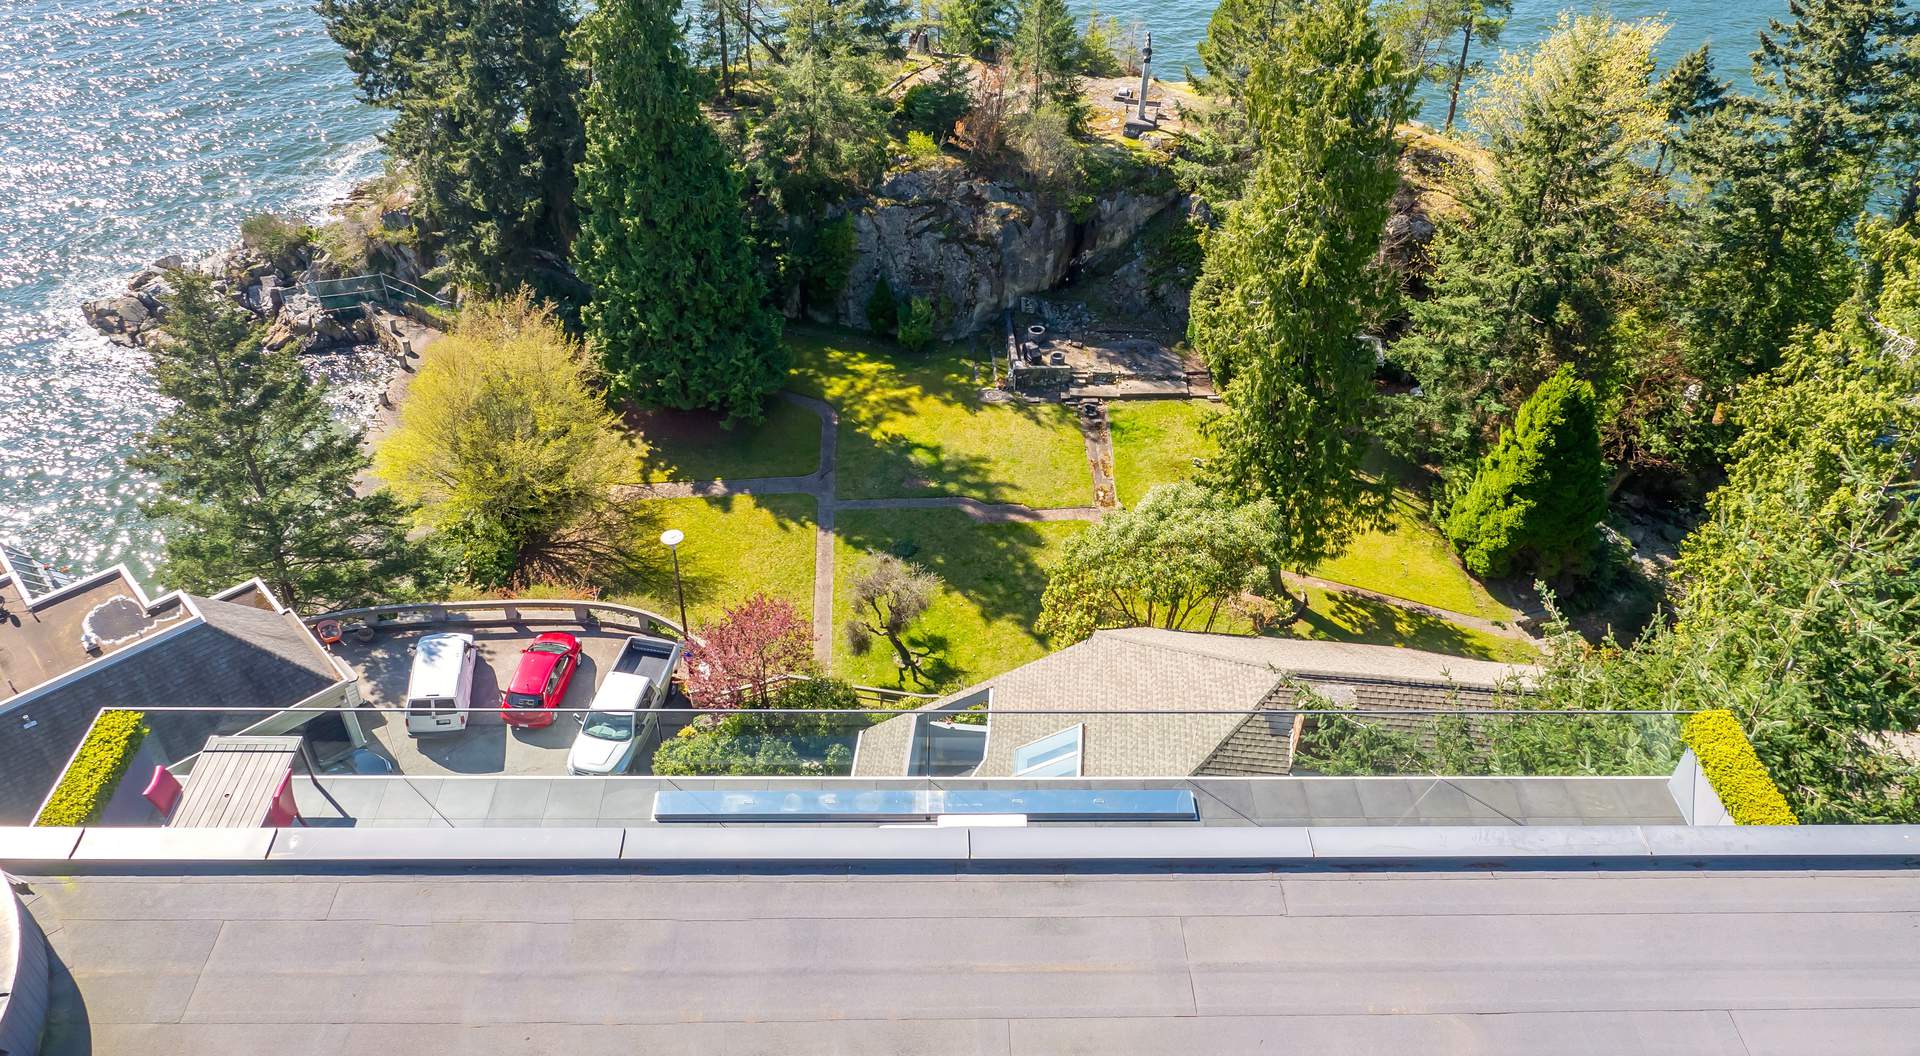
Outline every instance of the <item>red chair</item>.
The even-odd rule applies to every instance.
[[[289,770],[278,785],[264,823],[264,827],[289,827],[300,820],[292,788],[293,773]]]
[[[170,816],[182,793],[182,785],[164,766],[156,765],[149,783],[142,794],[164,818]]]

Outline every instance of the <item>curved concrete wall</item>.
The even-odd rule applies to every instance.
[[[40,929],[12,889],[9,877],[0,872],[0,878],[10,882],[4,899],[0,901],[0,1053],[24,1056],[38,1052],[46,1019],[49,997],[48,949]]]

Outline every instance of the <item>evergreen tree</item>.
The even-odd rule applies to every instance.
[[[1521,405],[1511,429],[1505,430],[1450,513],[1443,527],[1470,571],[1479,576],[1505,576],[1519,563],[1550,576],[1569,566],[1579,567],[1593,549],[1596,526],[1606,513],[1607,471],[1602,460],[1594,388],[1564,366]]]
[[[863,192],[881,176],[886,162],[888,116],[873,64],[847,52],[812,46],[790,48],[788,63],[769,71],[769,110],[753,131],[752,172],[761,190],[785,220],[813,221],[826,206]]]
[[[1889,738],[1920,726],[1920,576],[1920,486],[1914,468],[1920,461],[1920,360],[1911,339],[1920,333],[1920,231],[1871,223],[1862,231],[1862,254],[1882,279],[1877,291],[1865,283],[1824,333],[1794,342],[1777,369],[1751,385],[1734,406],[1742,428],[1724,484],[1709,500],[1710,520],[1684,543],[1678,565],[1676,619],[1625,649],[1557,649],[1532,691],[1534,705],[1599,709],[1732,709],[1799,818],[1809,823],[1920,822],[1920,769]]]
[[[547,296],[573,298],[579,291],[564,263],[577,226],[572,175],[583,150],[583,130],[578,111],[579,72],[568,56],[568,41],[576,22],[574,0],[320,0],[319,9],[334,40],[341,44],[365,100],[397,112],[383,142],[417,184],[416,214],[448,259],[451,278],[485,296],[529,286]]]
[[[1413,304],[1411,332],[1393,350],[1424,388],[1407,406],[1419,432],[1408,453],[1435,451],[1448,472],[1466,466],[1515,405],[1564,363],[1577,362],[1585,376],[1602,377],[1614,372],[1609,339],[1629,261],[1654,234],[1648,217],[1657,214],[1663,190],[1637,162],[1662,132],[1662,115],[1651,94],[1651,52],[1665,33],[1665,25],[1648,20],[1623,25],[1603,16],[1564,17],[1557,31],[1533,52],[1509,57],[1483,87],[1470,117],[1486,137],[1492,166],[1460,172],[1461,217],[1445,223],[1433,247],[1432,296]]]
[[[1773,367],[1796,328],[1823,325],[1852,288],[1855,266],[1850,247],[1851,224],[1877,192],[1890,191],[1889,153],[1920,113],[1920,52],[1914,44],[1920,21],[1902,0],[1790,0],[1791,22],[1771,21],[1754,56],[1755,93],[1731,96],[1709,119],[1697,123],[1680,150],[1681,168],[1699,203],[1690,236],[1699,247],[1687,271],[1687,317],[1699,354],[1699,369],[1723,395],[1741,380]]]
[[[321,386],[308,378],[292,351],[265,351],[261,331],[199,272],[171,272],[162,340],[149,343],[157,389],[175,405],[141,436],[131,466],[156,478],[159,494],[144,510],[167,528],[161,580],[172,587],[205,594],[258,575],[286,606],[312,611],[362,604],[409,593],[424,570],[421,552],[405,538],[405,511],[387,491],[356,494],[355,482],[367,465],[356,434],[345,432],[331,419]]]
[[[582,24],[579,41],[593,79],[584,100],[588,151],[578,171],[582,232],[575,246],[578,271],[594,292],[583,316],[589,342],[608,372],[612,396],[685,409],[702,407],[723,409],[729,421],[758,419],[765,399],[782,384],[787,364],[778,318],[764,304],[764,288],[747,241],[739,179],[729,166],[726,150],[700,110],[707,85],[687,65],[672,7],[661,0],[607,0]]]
[[[1012,0],[939,0],[941,42],[949,51],[982,59],[990,58],[1010,35],[1012,16]]]
[[[1244,112],[1244,91],[1247,80],[1256,64],[1274,56],[1286,37],[1285,23],[1301,6],[1301,0],[1222,0],[1209,19],[1207,30],[1196,49],[1202,61],[1205,75],[1197,83],[1204,94],[1236,101]]]
[[[1011,43],[1011,64],[1031,91],[1031,100],[1035,106],[1047,101],[1061,102],[1077,98],[1076,81],[1080,58],[1080,39],[1064,0],[1023,0]]]
[[[1442,127],[1450,131],[1456,117],[1463,84],[1468,77],[1479,72],[1481,64],[1471,58],[1473,45],[1477,42],[1484,47],[1497,43],[1512,9],[1512,0],[1443,0],[1438,4],[1440,36],[1446,37],[1457,31],[1460,37],[1460,49],[1448,65],[1448,111]]]
[[[1662,77],[1656,89],[1656,98],[1664,106],[1667,130],[1661,142],[1655,166],[1656,171],[1663,171],[1669,152],[1684,142],[1694,125],[1717,112],[1725,100],[1728,84],[1714,77],[1709,45],[1703,43],[1699,48],[1683,57]]]
[[[838,55],[845,54],[897,56],[901,54],[898,27],[907,19],[906,5],[896,0],[789,0],[781,10],[785,43],[784,60],[792,62],[796,54],[811,51]]]
[[[1280,562],[1299,569],[1341,551],[1352,535],[1378,516],[1382,495],[1359,471],[1368,443],[1365,424],[1373,404],[1373,354],[1356,336],[1389,294],[1375,260],[1390,201],[1398,185],[1393,129],[1406,112],[1411,84],[1398,54],[1386,46],[1368,14],[1366,0],[1340,0],[1316,5],[1287,20],[1272,59],[1256,61],[1246,89],[1262,152],[1245,197],[1207,242],[1203,274],[1195,290],[1189,338],[1220,384],[1226,412],[1209,426],[1220,451],[1209,467],[1211,478],[1232,495],[1273,499],[1277,510]]]

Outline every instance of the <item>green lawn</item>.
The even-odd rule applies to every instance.
[[[988,382],[987,368],[968,359],[966,346],[944,346],[918,356],[868,338],[825,330],[796,328],[787,335],[796,360],[789,384],[794,391],[823,398],[837,407],[841,417],[838,441],[838,494],[845,499],[959,495],[991,502],[1020,503],[1039,508],[1091,505],[1092,485],[1082,436],[1070,410],[1056,403],[984,404],[976,395]]]
[[[1211,456],[1215,447],[1199,434],[1199,424],[1210,409],[1208,401],[1155,400],[1151,401],[1117,401],[1109,405],[1109,417],[1114,453],[1114,472],[1119,501],[1124,505],[1137,504],[1154,485],[1189,479],[1195,472],[1193,459]]]
[[[710,412],[659,410],[630,412],[626,422],[642,434],[647,450],[643,465],[646,482],[684,481],[809,475],[819,470],[820,422],[815,413],[780,398],[768,402],[765,419],[758,426],[721,427],[719,416]]]
[[[1289,629],[1295,637],[1404,647],[1460,656],[1520,663],[1539,662],[1541,653],[1524,642],[1503,638],[1380,602],[1308,588],[1309,606],[1307,614]]]
[[[713,499],[668,499],[647,501],[656,529],[678,528],[687,535],[679,550],[690,619],[696,627],[718,615],[723,608],[759,591],[791,601],[805,618],[811,619],[816,510],[813,499],[803,494]],[[643,593],[614,599],[678,619],[670,572]],[[641,541],[641,546],[661,551],[657,536]]]
[[[1459,565],[1447,540],[1426,520],[1424,504],[1408,490],[1398,490],[1394,496],[1386,526],[1356,537],[1346,554],[1311,569],[1310,575],[1441,608],[1496,621],[1512,620],[1513,612],[1496,600]],[[1116,482],[1121,503],[1135,503],[1155,484],[1188,479],[1194,474],[1193,458],[1209,456],[1214,447],[1199,434],[1199,424],[1208,407],[1204,401],[1139,401],[1114,404],[1110,409]]]
[[[1039,658],[1048,651],[1046,643],[1032,632],[1051,559],[1065,540],[1086,527],[1083,523],[982,524],[955,510],[841,510],[836,519],[835,671],[858,684],[925,690],[902,676],[890,648],[882,640],[865,656],[853,657],[840,631],[849,615],[849,586],[867,550],[890,551],[926,567],[940,577],[945,586],[927,614],[917,625],[909,640],[934,648],[936,662],[928,668],[942,683],[968,684]]]
[[[1451,545],[1425,518],[1423,505],[1404,491],[1394,493],[1387,526],[1358,536],[1347,552],[1310,570],[1314,576],[1493,621],[1511,621],[1514,612],[1497,601],[1458,563]]]

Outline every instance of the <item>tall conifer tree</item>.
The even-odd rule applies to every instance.
[[[1221,448],[1209,471],[1231,493],[1275,500],[1280,530],[1279,562],[1298,569],[1342,550],[1351,536],[1378,515],[1381,495],[1359,470],[1368,442],[1365,426],[1373,401],[1373,352],[1356,337],[1388,293],[1375,261],[1390,201],[1398,185],[1393,129],[1406,113],[1411,81],[1399,53],[1385,45],[1362,0],[1341,0],[1315,5],[1288,20],[1272,57],[1256,61],[1246,91],[1262,150],[1246,194],[1208,243],[1203,275],[1196,289],[1189,337],[1221,385],[1226,412],[1209,426]]]
[[[141,439],[132,466],[155,477],[159,495],[145,507],[166,529],[165,557],[159,577],[170,586],[197,592],[211,592],[258,575],[285,605],[312,612],[405,594],[423,569],[420,551],[405,539],[405,509],[385,490],[356,494],[355,481],[368,466],[355,434],[343,430],[331,419],[321,386],[308,378],[292,350],[264,350],[261,329],[214,288],[210,277],[197,272],[175,272],[163,329],[166,340],[149,343],[158,391],[176,403]]]
[[[574,0],[320,0],[319,9],[368,102],[397,112],[384,144],[407,168],[419,192],[414,211],[449,259],[448,276],[481,295],[498,295],[526,286],[548,297],[572,298],[579,292],[564,264],[576,227],[572,173],[582,151],[578,72],[567,51],[576,17]]]
[[[613,395],[670,407],[720,409],[732,420],[759,418],[765,398],[780,387],[788,365],[778,318],[766,307],[764,286],[747,239],[739,176],[730,167],[728,153],[700,108],[708,85],[687,63],[674,6],[661,0],[607,0],[582,25],[579,41],[592,78],[583,106],[587,134],[586,156],[577,173],[583,230],[576,244],[577,270],[594,292],[583,316],[590,345],[605,365]]]

